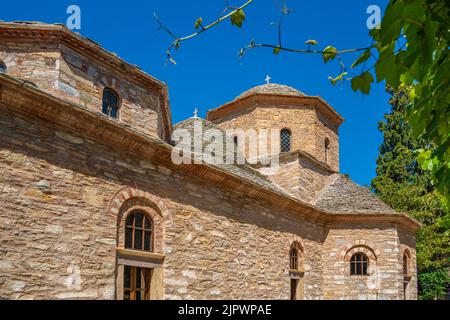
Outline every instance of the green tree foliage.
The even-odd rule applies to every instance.
[[[328,79],[334,85],[340,81],[350,80],[352,89],[368,95],[374,83],[385,81],[386,85],[395,89],[400,87],[407,88],[409,97],[416,101],[406,109],[404,120],[409,122],[414,138],[427,140],[435,146],[431,150],[427,144],[417,154],[417,160],[422,169],[430,171],[432,180],[437,189],[444,197],[446,204],[450,206],[450,61],[449,51],[450,25],[448,0],[390,0],[378,29],[371,30],[372,43],[369,47],[341,50],[329,44],[322,50],[312,50],[311,47],[318,44],[316,40],[306,40],[307,49],[294,49],[282,45],[282,18],[294,11],[287,7],[286,0],[282,0],[281,17],[278,26],[278,43],[274,44],[257,43],[253,40],[238,52],[241,57],[249,50],[257,48],[271,48],[276,56],[283,52],[307,54],[321,54],[325,63],[338,59],[341,70],[339,75]],[[196,21],[195,28],[200,30],[179,39],[158,20],[161,29],[166,30],[174,39],[166,52],[170,62],[175,63],[171,55],[171,50],[179,48],[180,42],[191,39],[210,29],[229,18],[233,26],[241,27],[246,19],[244,11],[254,0],[248,0],[239,7],[230,6],[227,0],[224,13],[220,18],[203,27],[200,20]],[[356,52],[363,52],[347,70],[343,62],[342,55]]]
[[[414,137],[423,139],[432,143],[435,147],[430,150],[429,145],[424,145],[418,158],[419,163],[422,168],[431,172],[431,177],[440,193],[445,196],[445,200],[450,206],[450,98],[449,13],[450,7],[446,0],[390,0],[381,23],[381,28],[372,30],[372,34],[374,41],[373,51],[378,53],[378,58],[373,71],[377,82],[385,80],[387,85],[393,88],[403,86],[408,89],[408,95],[416,102],[407,107],[404,119],[409,123]],[[352,83],[353,89],[366,93],[375,78],[366,76],[357,78]],[[363,60],[367,54],[363,54]]]
[[[445,204],[443,196],[438,193],[433,183],[432,172],[422,169],[417,160],[417,150],[425,148],[434,150],[433,144],[415,137],[405,115],[412,104],[405,89],[397,92],[389,91],[392,95],[390,102],[392,108],[391,113],[385,115],[385,120],[379,123],[379,129],[384,135],[384,141],[380,148],[380,154],[377,161],[377,176],[372,182],[373,189],[384,201],[398,211],[408,213],[423,224],[417,235],[417,258],[419,273],[419,291],[422,299],[431,299],[439,295],[445,294],[449,279],[447,274],[448,266],[450,233],[449,228],[449,209]]]

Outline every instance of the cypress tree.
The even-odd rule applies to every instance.
[[[376,177],[372,181],[372,188],[379,197],[397,211],[407,213],[421,222],[423,226],[417,233],[417,254],[419,289],[419,295],[421,299],[433,299],[446,294],[449,283],[448,271],[449,267],[449,242],[450,236],[449,227],[450,223],[449,208],[445,206],[445,200],[437,191],[432,182],[432,177],[429,171],[422,170],[417,161],[418,150],[423,149],[434,148],[429,142],[414,138],[410,126],[405,120],[406,109],[413,103],[409,98],[405,90],[394,91],[389,88],[387,90],[391,95],[390,104],[392,109],[379,124],[379,129],[383,134],[384,138],[377,161]]]

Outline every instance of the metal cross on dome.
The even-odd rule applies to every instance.
[[[198,114],[199,112],[198,108],[195,108],[194,113],[194,117],[192,118],[198,118]]]
[[[270,80],[272,79],[268,74],[265,79],[266,84],[270,84]]]

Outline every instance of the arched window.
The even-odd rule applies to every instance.
[[[140,211],[135,211],[127,215],[125,227],[125,248],[128,249],[153,252],[153,222],[146,214]],[[124,300],[150,300],[150,285],[153,269],[140,266],[124,265],[123,288],[123,296]]]
[[[406,253],[406,251],[403,256],[403,274],[404,276],[408,276],[408,257]]]
[[[351,257],[350,264],[350,274],[353,275],[368,275],[368,265],[369,261],[367,256],[363,253],[356,253]]]
[[[120,100],[118,95],[112,90],[108,88],[105,88],[103,94],[103,99],[102,112],[107,115],[113,118],[118,118],[118,113],[120,105]]]
[[[291,131],[288,129],[282,129],[280,133],[280,137],[281,151],[283,153],[292,151],[291,150]]]
[[[1,73],[5,73],[7,72],[7,68],[5,64],[4,63],[0,61],[0,75]]]
[[[330,140],[327,138],[326,137],[324,144],[324,156],[325,162],[328,162],[329,154],[330,144]]]
[[[303,262],[302,260],[303,256],[303,252],[300,243],[294,242],[291,246],[289,254],[290,258],[289,270],[290,278],[291,291],[290,300],[302,300],[304,295],[303,288],[303,275],[304,275],[302,266]]]
[[[135,211],[128,215],[126,220],[125,231],[125,248],[128,249],[145,251],[149,252],[153,252],[153,223],[149,217],[144,213],[139,211]]]
[[[299,264],[299,254],[298,249],[294,246],[293,246],[290,251],[290,270],[298,270]]]
[[[408,250],[405,250],[404,254],[403,255],[403,290],[404,300],[407,300],[408,298],[408,291],[409,283],[411,278],[410,271],[410,265],[409,267],[410,259],[410,254]]]

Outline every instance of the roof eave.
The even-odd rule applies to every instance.
[[[252,93],[242,97],[239,97],[234,100],[228,102],[216,108],[208,110],[207,115],[207,120],[214,121],[220,119],[220,115],[224,115],[233,112],[232,107],[244,104],[247,102],[251,102],[255,97],[263,98],[278,98],[282,100],[289,100],[292,102],[303,102],[309,100],[313,100],[317,102],[326,110],[332,114],[335,119],[338,126],[340,126],[345,120],[336,110],[323,99],[319,96],[298,96],[281,94],[263,93]]]

